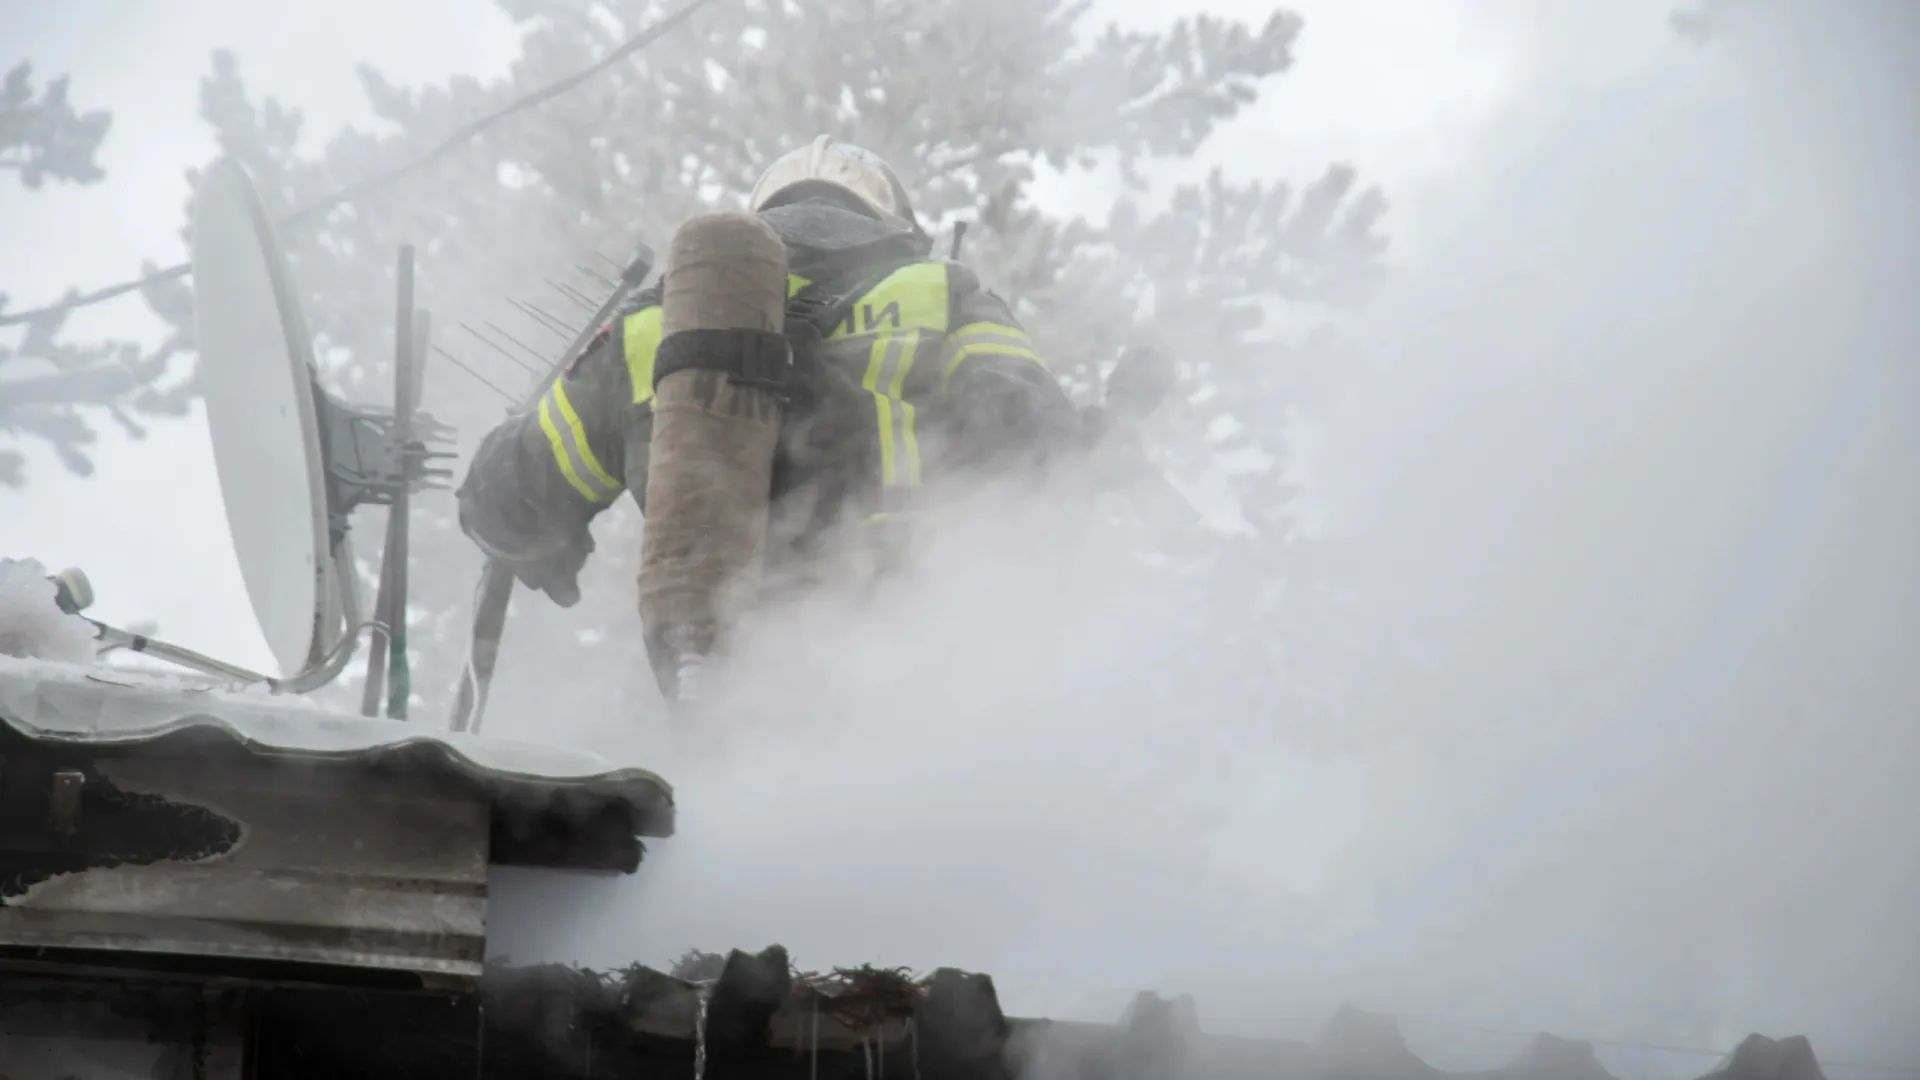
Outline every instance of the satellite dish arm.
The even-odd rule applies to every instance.
[[[317,664],[289,678],[270,681],[277,692],[304,694],[329,684],[340,675],[355,654],[359,638],[366,625],[359,598],[359,580],[350,548],[343,544],[333,552],[334,580],[338,582],[342,627],[339,639]]]
[[[375,618],[363,691],[362,715],[376,716],[382,691],[387,691],[386,716],[404,720],[411,690],[406,631],[411,494],[409,484],[402,483],[392,490],[375,604]],[[396,272],[397,290],[396,349],[394,362],[395,394],[392,439],[404,459],[413,449],[413,425],[420,382],[418,368],[422,366],[424,314],[414,308],[414,247],[402,245]],[[386,685],[391,664],[391,687]],[[414,462],[404,462],[404,470]]]
[[[96,620],[87,619],[94,629],[94,639],[100,643],[100,653],[123,650],[145,654],[170,663],[243,684],[272,684],[276,681],[269,676],[217,660],[204,654],[145,635],[122,629]]]
[[[334,580],[340,584],[341,606],[345,624],[335,645],[314,665],[290,678],[279,679],[228,663],[184,647],[88,618],[102,653],[119,649],[136,652],[236,683],[267,686],[276,693],[304,694],[332,682],[353,656],[363,626],[358,599],[358,581],[350,555],[336,551]],[[92,602],[91,586],[78,570],[65,570],[57,584],[63,591],[57,595],[62,609],[74,615]],[[69,599],[77,593],[84,599]]]

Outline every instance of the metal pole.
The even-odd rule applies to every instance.
[[[385,626],[388,622],[388,610],[391,590],[390,565],[383,552],[382,563],[378,576],[372,624],[369,628],[369,651],[360,713],[366,717],[379,716],[379,705],[385,681],[387,655]]]
[[[413,344],[415,359],[412,375],[413,400],[417,408],[424,396],[424,383],[432,320],[430,311],[420,309],[415,312]]]
[[[411,687],[406,616],[409,588],[411,482],[403,482],[390,509],[387,552],[384,561],[392,585],[390,604],[388,718],[407,720]],[[413,247],[402,247],[402,261],[406,268],[399,314],[400,337],[396,353],[396,413],[395,438],[402,450],[402,462],[410,462],[406,472],[411,477],[410,459],[414,452],[413,418],[418,406],[426,325],[424,313],[413,310]]]
[[[412,245],[402,245],[396,271],[397,297],[395,368],[395,425],[392,434],[402,453],[402,479],[390,505],[374,609],[374,625],[369,641],[369,654],[361,708],[362,716],[379,716],[382,693],[386,686],[392,643],[397,637],[404,641],[404,606],[395,606],[396,584],[404,588],[404,557],[395,558],[396,531],[403,541],[407,506],[407,487],[404,462],[411,431],[410,416],[413,309],[413,251]]]

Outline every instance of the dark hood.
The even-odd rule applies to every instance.
[[[861,278],[890,264],[909,262],[924,257],[924,241],[912,230],[882,221],[823,198],[812,198],[763,210],[759,215],[781,235],[789,249],[789,270],[813,280]]]

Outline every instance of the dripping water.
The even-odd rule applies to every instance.
[[[704,1080],[707,1055],[707,1023],[709,1002],[715,982],[703,982],[695,984],[697,1006],[693,1071],[693,1080]]]
[[[819,1030],[819,1020],[820,1014],[819,997],[816,993],[812,998],[810,1028],[809,1080],[818,1080]]]

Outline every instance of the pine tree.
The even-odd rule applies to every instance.
[[[31,65],[22,61],[9,71],[0,88],[0,170],[15,172],[27,189],[39,189],[48,179],[84,184],[98,182],[104,175],[95,158],[111,122],[110,114],[100,110],[78,113],[67,98],[68,79],[60,77],[48,84],[36,100],[32,85]]]
[[[516,394],[532,377],[457,326],[492,326],[539,351],[558,344],[506,298],[556,295],[544,284],[596,255],[623,261],[638,240],[662,247],[679,221],[714,207],[735,207],[762,167],[793,144],[822,131],[871,148],[896,165],[930,229],[969,221],[967,261],[1014,304],[1054,366],[1081,394],[1127,341],[1153,336],[1173,346],[1185,378],[1180,420],[1193,437],[1164,447],[1177,468],[1253,454],[1271,464],[1285,458],[1279,431],[1233,420],[1281,415],[1298,347],[1262,325],[1274,305],[1317,311],[1359,300],[1381,271],[1383,199],[1342,166],[1304,187],[1215,176],[1177,189],[1164,208],[1148,208],[1147,168],[1188,158],[1290,65],[1301,20],[1279,11],[1257,28],[1206,15],[1183,18],[1160,34],[1110,30],[1085,40],[1085,1],[744,0],[709,7],[663,42],[547,104],[507,120],[398,184],[283,235],[330,384],[356,396],[384,398],[392,339],[392,264],[400,242],[420,246],[421,302],[435,312],[436,339]],[[523,53],[506,79],[404,89],[365,69],[362,80],[383,132],[342,132],[316,157],[298,153],[299,113],[248,95],[234,57],[221,55],[203,86],[203,114],[280,214],[417,156],[460,124],[587,66],[655,20],[666,8],[648,0],[501,0],[523,29]],[[429,672],[456,671],[476,553],[456,533],[447,502],[428,501],[415,526],[417,620],[413,633]],[[632,554],[604,542],[633,521],[610,513],[579,611],[563,618],[547,603],[516,602],[512,638],[632,621]],[[1029,191],[1039,168],[1085,168],[1114,162],[1131,191],[1102,223],[1055,218],[1033,205]],[[471,442],[501,418],[499,398],[436,357],[424,407]],[[1243,514],[1272,539],[1286,535],[1288,494],[1272,467],[1235,474]],[[592,645],[578,674],[547,672],[547,683],[610,687],[609,667],[644,673],[639,657]],[[415,683],[437,709],[444,678]],[[616,702],[582,691],[583,706],[618,711]],[[360,528],[362,550],[373,551],[378,528]]]
[[[18,320],[23,329],[12,344],[0,344],[0,372],[6,388],[0,394],[0,432],[17,439],[32,437],[48,443],[71,473],[91,475],[92,461],[84,449],[98,438],[85,413],[102,408],[128,434],[137,437],[145,432],[133,415],[179,415],[185,412],[185,391],[159,387],[172,356],[185,340],[173,340],[148,355],[135,345],[111,342],[78,345],[62,341],[65,313],[54,312]],[[97,162],[97,153],[111,125],[106,110],[77,111],[69,100],[67,78],[55,78],[36,96],[29,63],[15,65],[0,84],[0,172],[13,172],[28,191],[42,188],[49,180],[84,185],[97,184],[105,175]],[[173,282],[160,282],[145,292],[155,309],[185,322],[185,296]],[[17,486],[24,482],[24,455],[0,448],[0,485]],[[0,316],[4,316],[8,297],[0,292]]]

